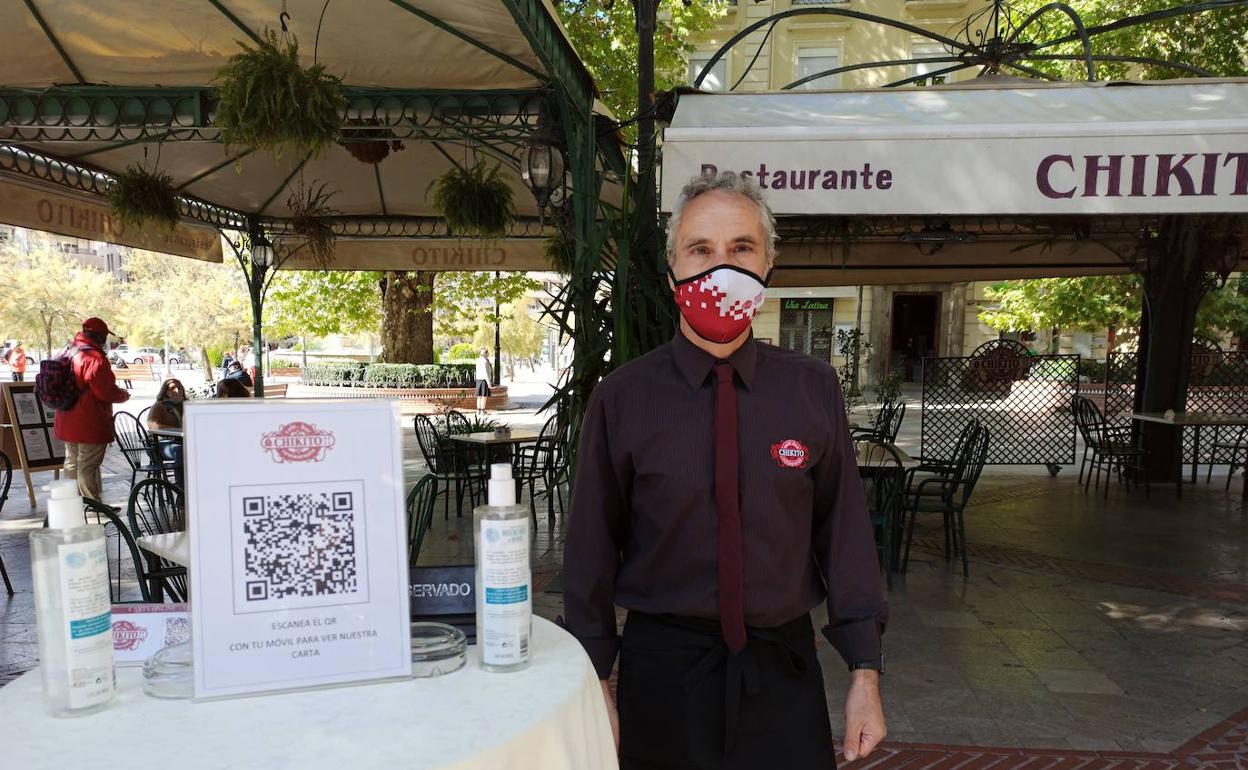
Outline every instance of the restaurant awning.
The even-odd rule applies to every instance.
[[[1163,214],[1248,213],[1248,78],[1130,83],[1043,83],[983,80],[940,87],[859,91],[751,93],[682,93],[662,141],[662,208],[669,212],[684,182],[706,170],[733,170],[756,179],[780,221],[781,243],[774,283],[783,286],[913,283],[1099,274],[1131,271],[1136,236]]]
[[[710,167],[754,176],[777,215],[1053,215],[1248,212],[1248,78],[1216,81],[1018,85],[988,84],[869,91],[682,94],[663,142],[663,208],[669,210],[684,181]]]

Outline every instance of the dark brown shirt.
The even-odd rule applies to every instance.
[[[714,499],[714,358],[678,333],[673,341],[611,373],[594,390],[583,422],[565,552],[565,622],[586,648],[601,678],[608,678],[619,646],[614,605],[638,611],[717,619],[717,511]],[[845,417],[840,386],[830,364],[750,339],[731,356],[738,391],[740,513],[742,518],[745,620],[750,627],[777,627],[809,611],[826,597],[830,622],[824,634],[848,663],[877,659],[887,610],[872,532]]]

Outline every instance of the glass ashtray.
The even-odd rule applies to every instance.
[[[451,673],[463,667],[467,659],[467,645],[465,633],[449,625],[433,622],[411,622],[412,676],[419,678],[435,677]]]
[[[187,641],[168,646],[160,650],[147,659],[143,665],[144,691],[148,696],[165,699],[190,699],[194,693],[192,647],[191,642]]]

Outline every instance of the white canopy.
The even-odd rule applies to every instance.
[[[1248,78],[1134,83],[1004,85],[997,83],[873,91],[685,94],[679,98],[673,121],[664,133],[662,207],[669,212],[684,182],[710,167],[752,175],[765,189],[769,204],[779,215],[1038,215],[1248,212]]]

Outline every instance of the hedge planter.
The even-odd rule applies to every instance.
[[[447,408],[473,411],[476,407],[475,388],[470,387],[456,388],[392,388],[360,386],[330,386],[305,384],[299,387],[298,397],[319,398],[386,398],[400,401],[403,413],[434,413]],[[508,391],[506,387],[493,387],[486,403],[486,409],[495,410],[504,408],[508,402]]]

